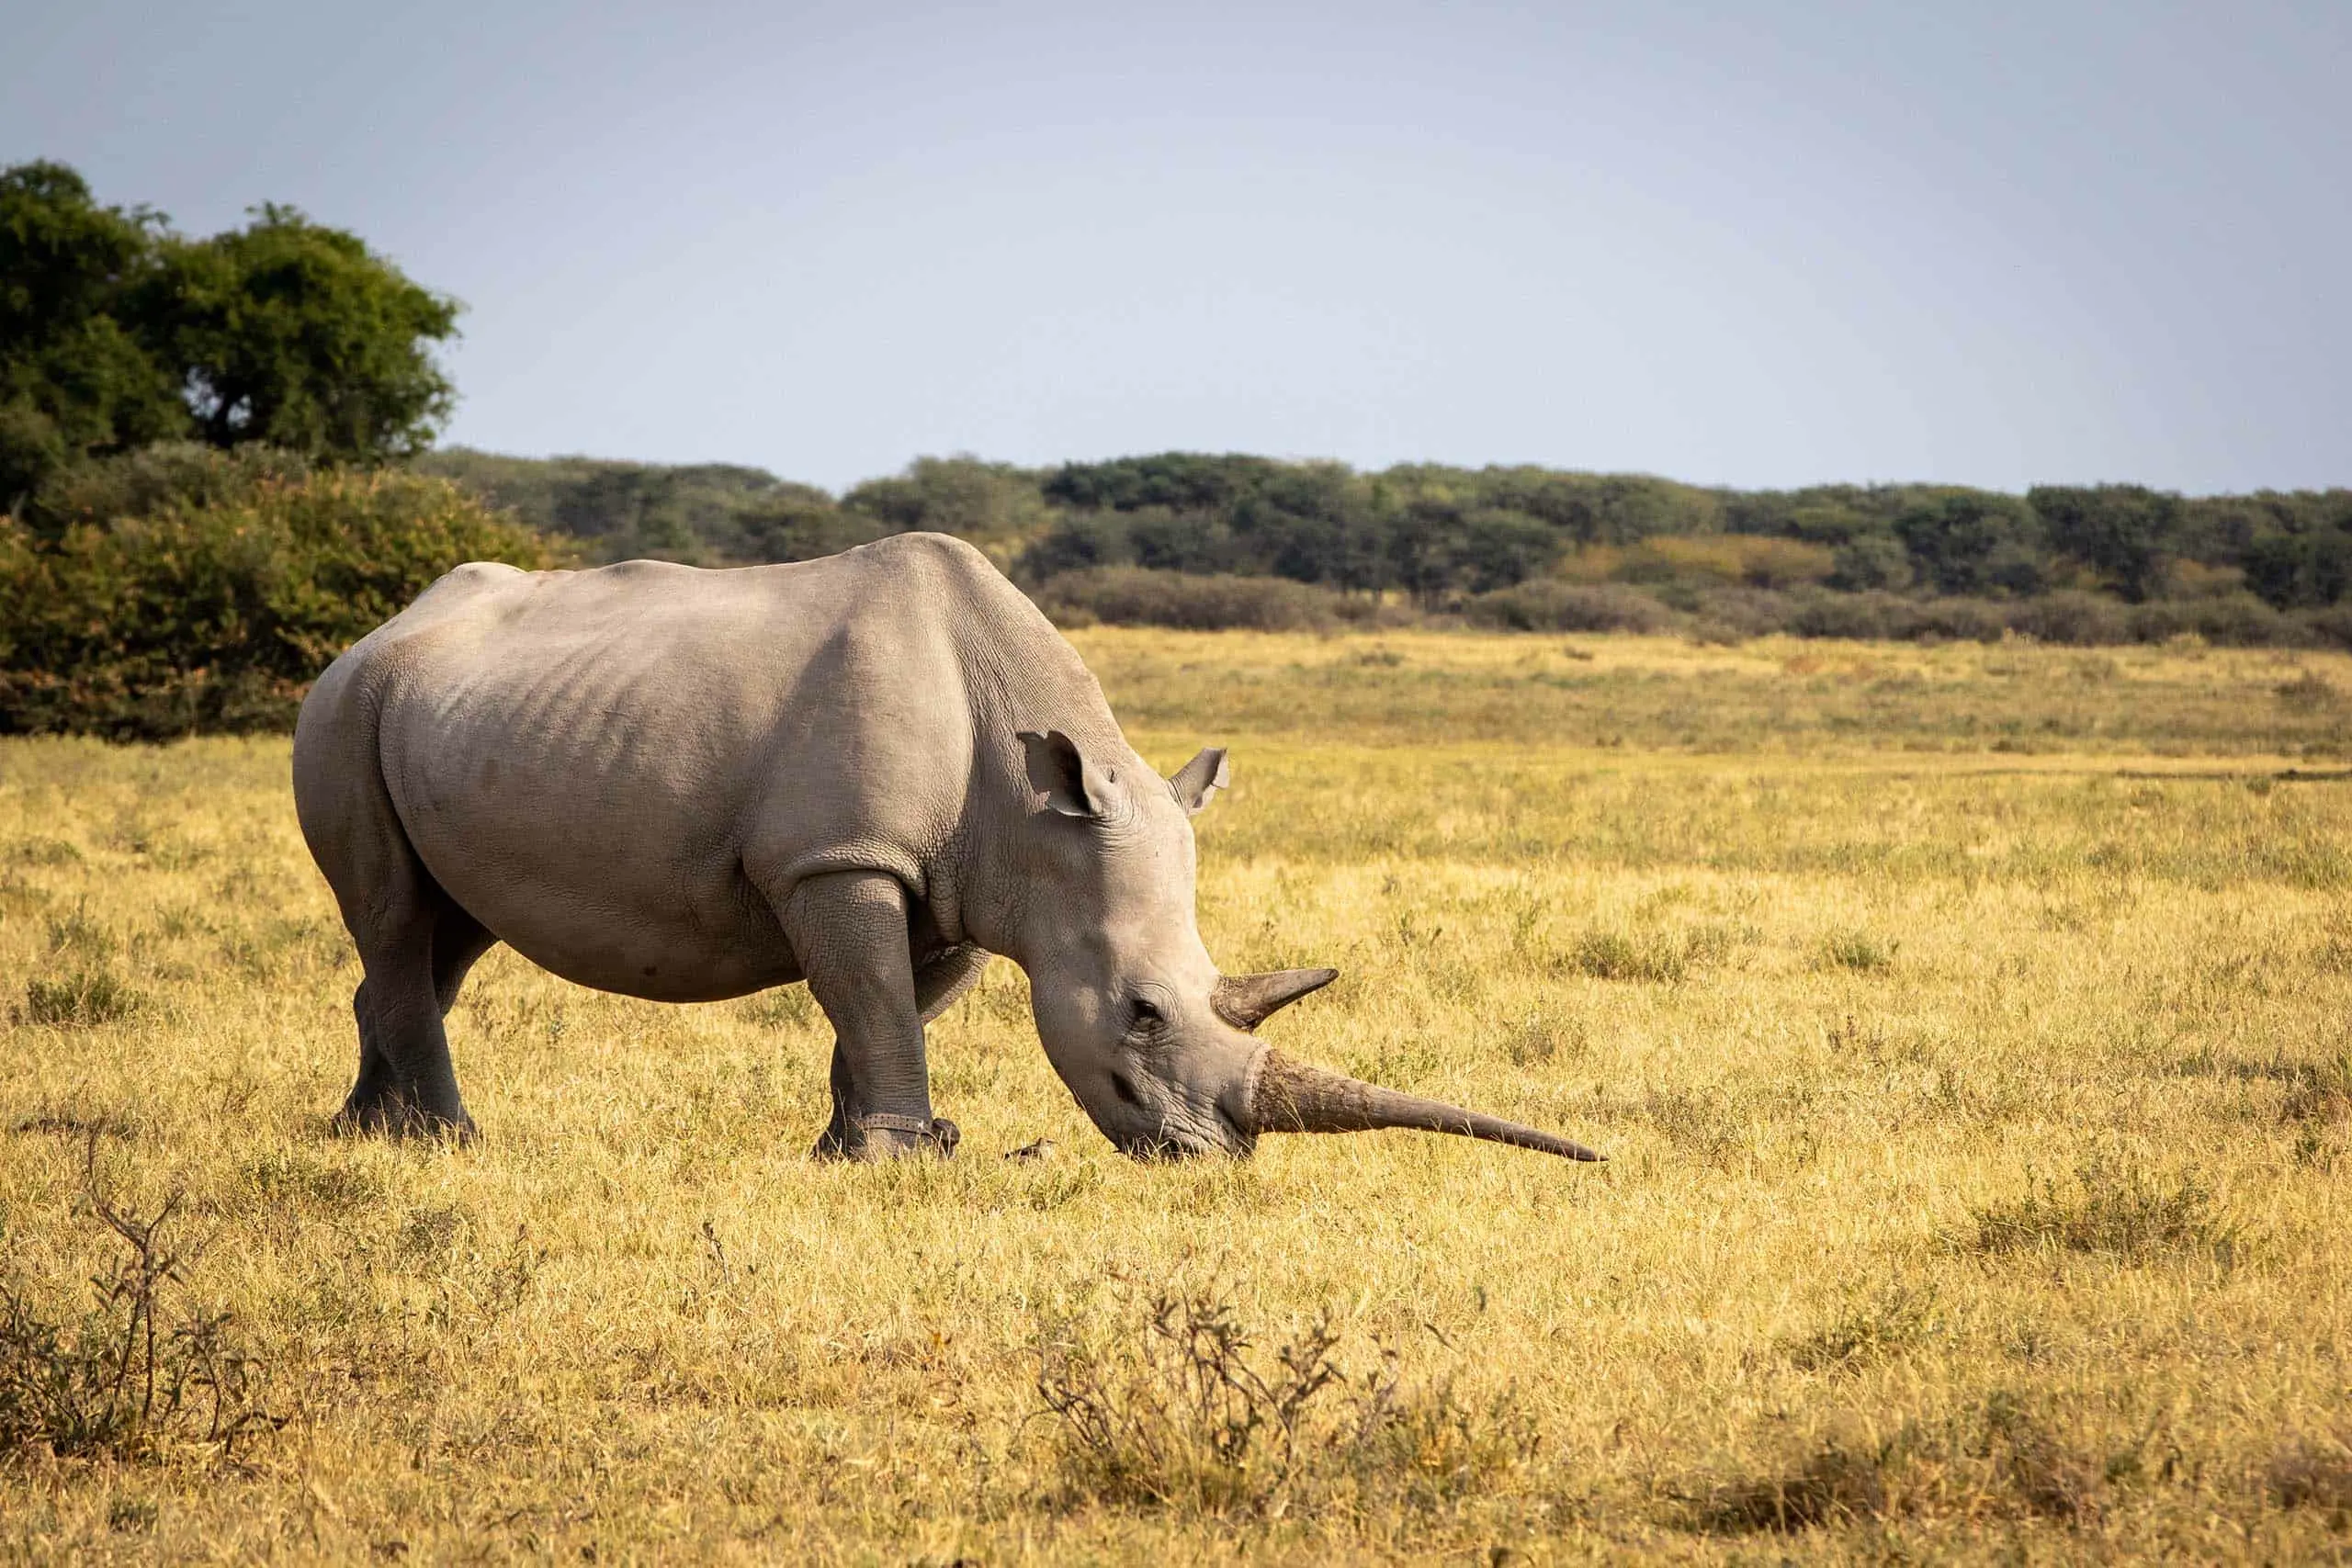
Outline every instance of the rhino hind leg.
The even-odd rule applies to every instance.
[[[803,879],[777,902],[778,918],[810,990],[834,1028],[836,1040],[831,1066],[832,1115],[812,1151],[817,1157],[868,1159],[911,1153],[945,1153],[953,1148],[955,1128],[932,1115],[923,1036],[924,1011],[907,941],[908,900],[903,886],[885,873],[846,872]]]
[[[364,967],[353,1006],[360,1045],[357,1078],[333,1124],[339,1132],[470,1136],[474,1129],[458,1090],[442,1021],[469,970],[495,940],[441,888],[418,857],[374,767],[351,764],[349,736],[339,732],[313,737],[313,765],[309,769],[299,740],[297,786],[305,835],[334,893]]]
[[[470,1140],[475,1129],[458,1091],[443,1022],[468,971],[496,940],[470,917],[441,897],[438,908],[419,915],[412,927],[363,956],[368,973],[353,1000],[362,1052],[358,1077],[334,1124],[341,1131],[403,1135],[449,1135]]]

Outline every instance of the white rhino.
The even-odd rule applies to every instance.
[[[593,570],[529,573],[491,563],[460,566],[332,664],[302,705],[292,758],[299,820],[361,955],[359,1074],[338,1119],[346,1129],[470,1134],[442,1023],[469,967],[498,941],[579,985],[670,1002],[732,998],[805,979],[835,1031],[831,1116],[817,1152],[855,1157],[953,1146],[954,1127],[932,1111],[923,1028],[1002,953],[1028,973],[1037,1029],[1051,1064],[1103,1134],[1131,1156],[1250,1153],[1259,1134],[1406,1127],[1462,1134],[1586,1160],[1600,1156],[1567,1139],[1335,1075],[1273,1052],[1250,1033],[1273,1010],[1336,977],[1329,969],[1221,977],[1194,925],[1194,841],[1189,820],[1227,779],[1225,752],[1209,749],[1164,781],[1127,745],[1093,677],[1044,616],[977,551],[945,536],[910,533],[810,562],[714,571],[640,560]]]

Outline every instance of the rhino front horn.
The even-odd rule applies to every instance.
[[[1600,1161],[1607,1156],[1566,1138],[1437,1101],[1403,1094],[1301,1062],[1268,1048],[1261,1064],[1250,1103],[1253,1133],[1337,1133],[1403,1128],[1465,1135],[1585,1161]]]
[[[1339,972],[1331,967],[1279,971],[1221,977],[1213,991],[1213,1005],[1219,1015],[1235,1027],[1250,1032],[1272,1013],[1337,979]]]

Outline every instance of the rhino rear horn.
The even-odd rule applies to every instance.
[[[1213,1004],[1219,1016],[1236,1027],[1249,1032],[1278,1010],[1337,979],[1339,972],[1331,967],[1279,971],[1220,977],[1213,990]]]
[[[1336,1133],[1405,1128],[1466,1135],[1586,1162],[1607,1157],[1566,1138],[1441,1102],[1399,1093],[1301,1062],[1269,1049],[1261,1064],[1250,1100],[1251,1133]]]

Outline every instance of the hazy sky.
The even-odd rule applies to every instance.
[[[1389,461],[1527,461],[1747,485],[1910,478],[1994,484],[2131,479],[2194,491],[2352,482],[2352,2],[1410,5],[459,5],[0,0],[0,162],[45,155],[77,164],[107,200],[157,205],[185,229],[209,232],[266,198],[357,231],[417,278],[466,302],[452,440],[509,452],[747,461],[833,488],[949,450],[1033,463],[1177,447]]]

